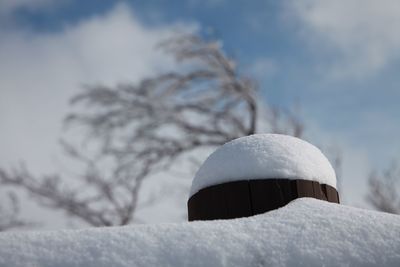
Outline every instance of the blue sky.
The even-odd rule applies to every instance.
[[[61,133],[60,120],[68,109],[67,100],[83,83],[99,82],[136,81],[157,69],[171,66],[172,62],[149,48],[177,27],[200,31],[204,35],[221,39],[225,51],[237,60],[243,73],[258,79],[262,98],[271,105],[288,108],[298,104],[301,108],[301,116],[306,124],[306,135],[313,143],[337,147],[343,157],[344,197],[349,204],[365,206],[364,196],[367,176],[372,169],[388,167],[392,160],[398,159],[400,126],[400,74],[400,34],[400,2],[392,0],[376,1],[321,1],[313,0],[291,1],[237,1],[215,0],[164,1],[24,0],[0,0],[0,119],[4,138],[0,142],[0,160],[7,164],[23,159],[38,172],[46,170],[57,157],[57,139]]]
[[[357,115],[365,110],[378,110],[393,116],[398,115],[397,103],[399,79],[397,78],[398,62],[391,62],[380,69],[355,78],[349,77],[327,81],[321,72],[333,62],[340,52],[326,44],[327,40],[322,39],[318,44],[308,42],[307,34],[319,34],[314,32],[304,33],[296,18],[288,11],[291,1],[233,1],[215,0],[199,1],[195,0],[183,1],[93,1],[64,0],[45,8],[30,8],[22,6],[14,11],[14,23],[21,27],[31,28],[33,32],[57,32],[70,25],[100,14],[106,14],[119,3],[126,3],[140,22],[149,27],[158,27],[178,22],[198,24],[202,32],[222,40],[226,51],[238,60],[244,73],[254,73],[254,64],[258,63],[259,69],[256,75],[261,85],[261,90],[267,99],[277,105],[289,106],[295,101],[300,101],[305,108],[311,105],[316,108],[323,106],[318,112],[326,112],[320,120],[327,127],[349,127],[353,120],[345,119],[341,122],[334,118],[331,122],[326,120],[329,113],[345,111]],[[262,67],[267,68],[271,73],[262,73]],[[380,5],[386,5],[384,0]],[[306,5],[309,1],[303,1]]]

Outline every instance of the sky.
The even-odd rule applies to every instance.
[[[8,167],[24,160],[31,170],[39,174],[58,170],[64,167],[58,141],[63,134],[62,119],[69,110],[68,99],[84,85],[100,83],[112,85],[119,82],[136,82],[145,77],[174,67],[174,60],[154,48],[157,43],[177,31],[195,32],[220,40],[225,51],[236,60],[242,73],[255,78],[259,84],[261,99],[271,105],[285,109],[300,106],[300,116],[305,123],[307,140],[323,148],[332,147],[342,156],[342,201],[348,205],[368,207],[365,198],[367,178],[371,171],[384,169],[399,158],[400,110],[398,103],[400,99],[400,34],[400,2],[395,0],[374,1],[370,0],[324,1],[310,0],[259,1],[195,0],[114,1],[41,0],[0,0],[0,165]],[[150,222],[179,220],[175,219],[147,215]]]

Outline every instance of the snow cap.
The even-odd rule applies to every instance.
[[[321,184],[326,184],[336,188],[336,177],[335,172],[329,161],[317,147],[301,139],[287,135],[275,134],[256,134],[235,139],[229,142],[220,147],[207,158],[194,177],[191,188],[190,197],[202,189],[210,186],[229,182],[245,180],[266,179],[301,179],[319,182]]]

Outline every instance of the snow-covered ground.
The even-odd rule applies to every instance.
[[[400,216],[349,207],[308,198],[303,198],[294,201],[282,208],[260,215],[241,219],[170,224],[146,225],[46,232],[20,232],[0,234],[0,266],[53,266],[97,266],[242,266],[400,266]]]

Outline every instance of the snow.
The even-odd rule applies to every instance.
[[[200,190],[206,187],[232,181],[275,178],[300,179],[316,181],[322,184],[327,184],[336,188],[336,177],[335,172],[328,160],[318,148],[307,142],[298,138],[290,136],[277,134],[257,134],[239,138],[229,142],[220,147],[207,158],[196,174],[192,184],[190,197]]]
[[[304,198],[293,201],[284,207],[261,215],[231,220],[207,221],[173,224],[146,225],[46,232],[20,232],[0,234],[0,266],[49,266],[58,267],[75,266],[95,267],[110,266],[239,266],[366,266],[400,266],[400,216],[349,207],[309,198]]]

